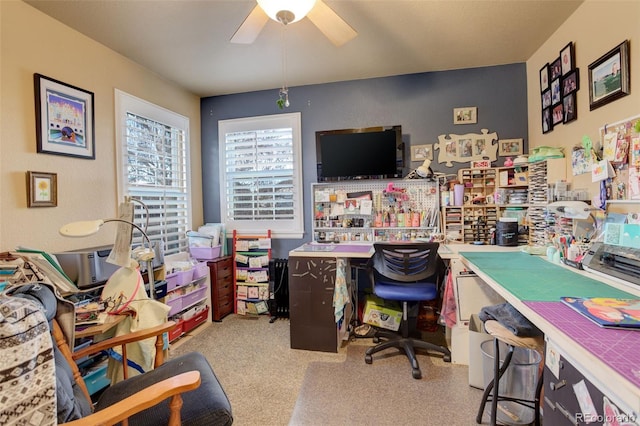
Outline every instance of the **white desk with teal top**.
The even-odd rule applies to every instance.
[[[541,257],[520,253],[465,252],[461,250],[459,254],[465,265],[476,273],[482,280],[544,332],[546,344],[545,395],[544,409],[547,420],[552,417],[566,420],[571,424],[585,418],[580,409],[567,409],[569,403],[554,401],[555,387],[563,373],[565,360],[596,388],[589,387],[595,408],[600,416],[616,411],[603,411],[608,404],[601,404],[602,399],[593,395],[601,392],[613,406],[619,410],[619,419],[640,422],[640,331],[604,329],[559,301],[561,296],[587,297],[640,298],[640,289],[562,265],[554,264]],[[578,379],[570,379],[563,385],[567,394],[582,392],[585,388]],[[548,388],[547,383],[555,384]],[[603,424],[597,421],[590,424]]]

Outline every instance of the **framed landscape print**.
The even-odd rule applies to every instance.
[[[588,66],[589,96],[590,110],[593,110],[629,94],[630,92],[630,86],[629,75],[630,71],[629,58],[629,42],[626,40]]]

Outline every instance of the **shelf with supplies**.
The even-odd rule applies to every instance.
[[[458,180],[463,189],[462,205],[448,205],[442,207],[442,222],[443,232],[449,241],[469,243],[475,242],[487,244],[491,242],[493,233],[500,218],[505,217],[517,217],[519,224],[519,244],[526,244],[528,240],[528,231],[526,227],[526,215],[528,207],[528,164],[515,166],[477,169],[467,168],[458,171]],[[453,203],[455,197],[452,190],[451,196],[445,198]]]
[[[549,203],[553,202],[551,194],[551,188],[555,183],[566,179],[566,158],[554,158],[540,161],[533,163],[529,163],[528,173],[529,183],[529,206],[528,210],[529,232],[529,245],[544,246],[548,244],[547,226],[548,227],[546,210]]]
[[[314,242],[358,242],[369,243],[379,241],[408,241],[420,238],[427,238],[440,231],[439,216],[439,188],[434,180],[392,180],[344,181],[312,184],[313,209],[312,232]]]
[[[165,259],[166,266],[171,270],[166,276],[167,290],[161,301],[170,307],[169,320],[175,321],[177,325],[169,334],[169,342],[173,341],[211,319],[211,297],[209,267],[205,261],[199,261],[194,264],[187,253],[179,253]]]
[[[233,234],[233,265],[235,313],[241,315],[256,315],[268,313],[269,287],[269,261],[271,257],[271,231],[269,230],[263,235],[239,235],[234,229]]]

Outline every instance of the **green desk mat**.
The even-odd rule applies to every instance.
[[[495,281],[522,301],[559,301],[560,297],[566,296],[581,297],[602,297],[629,298],[634,296],[596,280],[579,274],[560,266],[547,261],[540,257],[520,252],[460,252],[459,254],[467,259]]]

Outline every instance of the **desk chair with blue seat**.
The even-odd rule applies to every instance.
[[[374,243],[375,252],[369,270],[369,274],[374,294],[382,299],[402,302],[403,314],[401,325],[401,335],[380,329],[376,334],[373,342],[379,342],[381,337],[385,340],[367,350],[365,356],[365,362],[370,365],[373,361],[372,355],[388,348],[394,347],[403,350],[412,365],[412,376],[416,379],[420,379],[422,375],[415,353],[415,347],[441,353],[445,362],[451,362],[451,352],[445,347],[421,340],[409,337],[408,304],[412,302],[431,301],[438,297],[438,284],[441,280],[442,276],[441,260],[437,254],[439,243]]]

